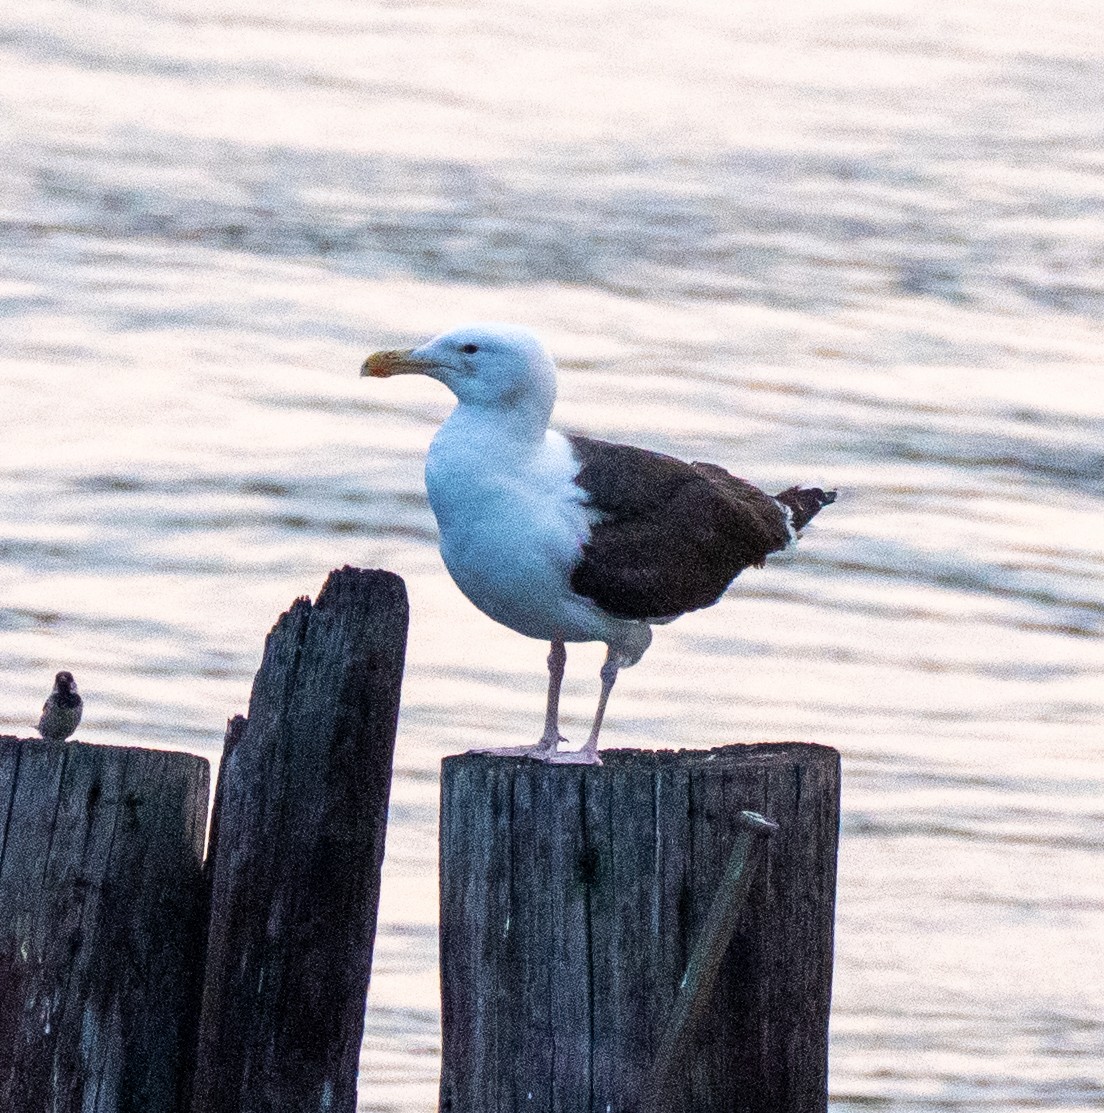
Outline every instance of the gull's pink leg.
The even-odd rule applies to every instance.
[[[559,741],[566,741],[558,731],[558,714],[561,686],[566,664],[566,648],[563,640],[554,640],[551,644],[550,652],[547,661],[549,672],[549,683],[547,696],[546,715],[544,730],[535,752],[540,753],[546,751],[556,754]]]
[[[620,666],[614,651],[610,649],[600,672],[602,684],[598,705],[590,734],[586,743],[581,750],[574,752],[566,752],[554,751],[547,756],[539,755],[544,760],[556,763],[587,764],[602,764],[598,754],[598,739],[609,695],[615,682]]]
[[[549,672],[549,680],[544,731],[539,741],[535,745],[512,747],[480,749],[468,751],[472,753],[484,753],[502,756],[528,756],[540,760],[556,760],[559,742],[567,741],[558,732],[558,713],[560,694],[566,662],[566,647],[562,638],[552,641],[547,663]]]

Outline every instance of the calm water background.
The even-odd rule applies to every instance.
[[[607,745],[703,746],[725,741],[800,738],[839,746],[846,770],[831,1078],[835,1112],[1104,1109],[1104,382],[1104,25],[1097,3],[975,0],[710,3],[706,0],[271,4],[260,0],[28,1],[0,13],[0,731],[29,732],[56,667],[73,668],[86,695],[85,740],[185,747],[216,758],[226,716],[244,709],[265,634],[280,611],[343,562],[393,568],[408,579],[413,616],[379,938],[364,1052],[363,1110],[433,1111],[438,1049],[434,876],[438,760],[450,751],[533,739],[541,724],[545,648],[496,627],[462,600],[439,564],[420,458],[450,399],[431,381],[357,379],[364,354],[475,319],[519,320],[539,329],[564,364],[558,420],[568,428],[718,462],[774,490],[802,479],[842,490],[795,552],[741,579],[723,604],[659,631],[649,655],[618,682],[604,738]],[[582,737],[596,694],[599,646],[571,652],[566,725]]]

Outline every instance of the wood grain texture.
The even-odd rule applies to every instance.
[[[794,743],[727,747],[695,752],[606,751],[602,767],[549,766],[534,761],[472,754],[444,760],[441,829],[442,1113],[640,1113],[646,1080],[690,956],[738,833],[738,814],[747,808],[779,823],[756,874],[742,923],[722,965],[707,1016],[675,1077],[671,1113],[822,1113],[827,1107],[827,1038],[831,985],[839,794],[839,756],[829,748]]]
[[[212,828],[211,915],[193,1106],[195,1113],[295,1113],[312,1110],[353,1113],[367,987],[370,974],[408,615],[404,583],[391,573],[346,568],[331,575],[314,605],[301,598],[279,621],[269,637],[252,692],[248,720],[232,720],[220,774]]]
[[[201,906],[201,863],[209,793],[209,767],[204,759],[183,753],[0,737],[0,1109],[31,1113],[171,1113],[181,1110],[195,1029]]]

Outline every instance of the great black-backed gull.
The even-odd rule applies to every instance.
[[[651,642],[653,626],[715,603],[742,569],[763,564],[767,555],[785,548],[822,507],[835,500],[835,492],[792,487],[773,497],[713,464],[684,462],[652,451],[554,431],[548,427],[556,395],[555,362],[535,335],[521,327],[483,324],[450,331],[417,348],[376,352],[364,362],[361,374],[380,378],[415,372],[438,380],[455,393],[459,403],[434,437],[426,459],[425,475],[429,501],[438,522],[442,559],[462,593],[489,617],[522,634],[551,642],[545,730],[536,745],[496,751],[556,762],[596,763],[598,738],[607,701],[619,669],[637,663]],[[568,642],[603,641],[609,649],[601,673],[601,694],[590,734],[582,751],[559,750],[558,705]]]
[[[37,730],[47,741],[63,741],[73,734],[81,721],[83,702],[72,674],[67,671],[61,671],[56,674],[53,688],[43,707]]]

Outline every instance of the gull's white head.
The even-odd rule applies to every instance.
[[[535,334],[520,326],[495,324],[480,324],[460,328],[441,335],[416,348],[378,352],[370,356],[362,366],[361,374],[381,378],[397,374],[420,373],[438,380],[451,389],[462,405],[497,410],[529,420],[547,423],[556,395],[555,365],[550,355]]]

